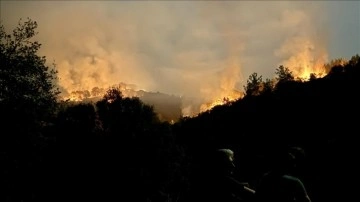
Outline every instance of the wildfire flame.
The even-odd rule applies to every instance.
[[[325,62],[323,58],[316,59],[316,60],[312,58],[309,56],[304,55],[300,55],[300,56],[289,58],[291,59],[286,62],[286,65],[292,72],[295,78],[306,81],[310,79],[311,74],[315,75],[317,78],[322,77],[326,75]]]
[[[221,98],[215,99],[214,101],[207,103],[202,104],[200,107],[200,112],[204,112],[210,110],[214,107],[219,105],[223,105],[228,104],[241,98],[244,96],[244,93],[243,93],[239,91],[234,90],[233,92]]]
[[[83,101],[87,99],[98,98],[100,98],[104,96],[107,90],[106,88],[93,87],[91,91],[87,90],[76,90],[72,91],[66,95],[61,96],[61,100],[66,100],[79,102]],[[126,97],[141,97],[143,91],[136,90],[136,86],[129,84],[121,83],[117,85],[112,86],[120,90],[123,96]]]
[[[325,64],[328,59],[328,55],[325,47],[321,44],[316,43],[312,40],[306,37],[295,37],[285,41],[283,45],[279,50],[275,51],[275,55],[288,58],[282,62],[283,65],[291,70],[295,78],[302,80],[309,80],[311,73],[317,77],[322,77],[326,75],[326,71]]]
[[[244,94],[236,89],[236,85],[241,79],[241,71],[239,58],[235,57],[230,57],[225,67],[220,71],[218,75],[219,79],[218,82],[218,86],[213,86],[211,89],[207,88],[203,90],[204,97],[209,98],[201,104],[200,109],[200,113],[209,110],[218,105],[222,105],[227,104],[240,98],[244,95]]]

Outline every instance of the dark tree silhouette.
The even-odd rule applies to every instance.
[[[123,134],[123,137],[140,132],[145,132],[154,123],[158,123],[159,119],[153,109],[153,107],[145,104],[137,97],[130,98],[128,97],[123,97],[120,90],[115,88],[110,88],[104,96],[104,98],[96,103],[97,109],[99,116],[104,128],[105,132],[114,135],[118,135]]]
[[[290,81],[294,80],[294,77],[292,73],[289,69],[290,68],[285,67],[282,65],[280,65],[276,70],[275,75],[276,73],[276,78],[278,81],[279,82]]]
[[[244,88],[246,95],[250,95],[248,96],[255,95],[259,95],[262,89],[262,76],[258,76],[258,74],[256,73],[252,73],[249,77],[247,81],[247,84]]]
[[[51,68],[47,66],[45,56],[39,56],[37,52],[40,48],[42,44],[32,40],[36,34],[37,23],[28,18],[25,22],[20,21],[18,25],[13,31],[12,35],[6,33],[3,25],[0,25],[0,58],[1,62],[0,75],[0,101],[2,108],[2,112],[6,112],[6,120],[18,122],[22,119],[26,119],[22,123],[32,124],[36,121],[40,121],[53,110],[56,103],[56,97],[59,92],[55,85],[57,80],[55,66]]]
[[[54,66],[50,68],[46,63],[46,57],[37,55],[41,44],[35,40],[37,23],[29,18],[25,21],[20,20],[17,26],[10,34],[6,33],[4,25],[0,23],[0,118],[0,127],[2,131],[0,137],[0,157],[5,160],[1,169],[1,183],[5,183],[4,190],[5,196],[7,201],[41,201],[41,198],[49,193],[48,185],[44,186],[49,178],[45,178],[45,174],[50,174],[52,168],[49,163],[51,158],[50,139],[45,136],[44,130],[50,123],[57,104],[56,98],[59,92],[56,86],[57,73]]]
[[[262,94],[270,94],[274,89],[274,81],[267,78],[265,81],[264,83],[263,81],[263,87]]]
[[[334,66],[343,66],[347,64],[349,62],[343,58],[336,58],[338,59],[334,59],[332,60],[324,66],[327,74],[328,73],[329,73]]]

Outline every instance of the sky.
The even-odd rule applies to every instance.
[[[136,85],[137,90],[143,90],[193,98],[207,103],[224,97],[238,91],[242,91],[248,77],[255,72],[265,78],[274,78],[276,69],[280,64],[288,67],[297,75],[312,72],[320,72],[322,65],[332,59],[343,58],[348,59],[352,56],[360,53],[360,1],[205,1],[151,1],[1,1],[0,17],[2,23],[7,30],[12,30],[21,19],[30,18],[38,23],[38,34],[35,38],[42,44],[40,54],[46,56],[48,63],[55,62],[59,78],[59,84],[64,95],[75,90],[90,90],[94,87],[107,87],[122,82]]]

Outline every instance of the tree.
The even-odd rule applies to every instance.
[[[249,77],[247,81],[247,84],[244,88],[246,95],[250,95],[248,96],[255,95],[259,95],[262,89],[262,76],[258,76],[257,73],[252,73]]]
[[[159,122],[159,120],[156,114],[153,109],[153,107],[145,104],[137,97],[129,98],[127,97],[123,98],[121,91],[117,88],[110,88],[104,96],[102,100],[98,101],[96,104],[98,114],[104,128],[107,133],[114,134],[122,133],[125,134],[134,134],[143,132],[144,130],[148,130],[152,125]]]
[[[282,65],[280,65],[276,70],[275,74],[277,75],[276,78],[278,81],[279,82],[289,81],[293,81],[294,79],[293,73],[286,67],[285,67]]]
[[[49,196],[51,191],[48,187],[53,187],[51,174],[53,158],[55,159],[54,150],[49,147],[53,142],[48,138],[43,138],[45,134],[50,135],[44,131],[50,128],[49,117],[55,110],[57,102],[56,98],[59,92],[56,86],[55,82],[57,78],[55,67],[48,67],[46,64],[46,58],[37,54],[42,45],[33,39],[36,34],[37,23],[28,18],[25,22],[19,21],[18,25],[10,34],[6,33],[5,28],[0,21],[0,127],[2,130],[0,137],[1,159],[9,159],[5,163],[6,167],[1,169],[0,173],[6,173],[5,186],[5,198],[9,201],[42,201],[41,198]]]
[[[38,51],[42,45],[38,42],[32,40],[36,33],[37,23],[29,18],[25,22],[19,21],[18,26],[13,30],[12,34],[7,34],[3,25],[0,23],[0,59],[1,63],[0,72],[0,103],[2,114],[2,118],[7,121],[2,121],[3,124],[15,122],[23,127],[25,123],[30,126],[37,122],[43,121],[46,116],[53,110],[56,103],[56,98],[60,91],[56,87],[57,72],[54,63],[52,68],[46,65],[46,60],[45,56],[39,56]]]
[[[359,54],[355,54],[357,55],[352,56],[350,60],[349,59],[348,64],[351,64],[349,65],[354,66],[360,64],[360,58]]]
[[[337,66],[341,66],[341,67],[345,66],[348,62],[345,58],[336,58],[338,59],[334,59],[332,60],[328,63],[324,65],[324,67],[326,71],[326,73],[332,72],[331,71],[332,67]]]
[[[266,93],[269,94],[273,91],[274,87],[274,83],[273,80],[267,79],[266,79],[264,83],[263,81],[263,87],[262,94]]]

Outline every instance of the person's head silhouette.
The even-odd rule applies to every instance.
[[[219,149],[215,151],[213,160],[215,172],[220,175],[232,175],[235,168],[234,162],[234,153],[232,150],[228,149]]]

